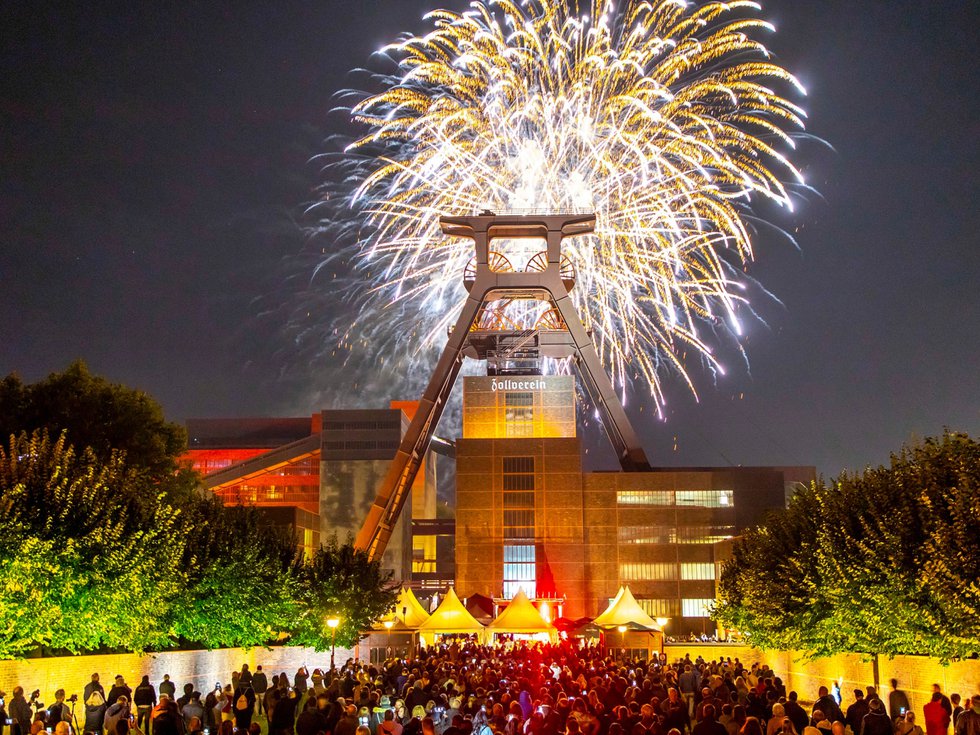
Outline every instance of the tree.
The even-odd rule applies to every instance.
[[[941,439],[928,439],[893,456],[889,467],[869,469],[861,475],[843,475],[828,487],[819,482],[797,494],[786,510],[774,514],[736,543],[732,559],[724,565],[715,615],[723,624],[744,631],[758,647],[798,649],[816,657],[841,652],[933,655],[945,660],[969,656],[980,650],[980,519],[980,444],[966,436],[947,432]]]
[[[201,496],[187,503],[184,508],[187,528],[191,529],[181,565],[188,577],[187,586],[172,604],[173,630],[176,635],[202,644],[207,648],[263,645],[276,638],[296,615],[295,589],[299,563],[295,541],[286,531],[262,524],[255,508],[241,506],[226,508],[213,496]]]
[[[317,651],[330,650],[332,642],[331,631],[326,622],[332,615],[339,619],[335,640],[337,645],[349,647],[356,643],[362,631],[393,609],[397,599],[397,585],[391,582],[392,573],[383,571],[379,560],[369,561],[366,552],[355,550],[351,541],[341,545],[334,538],[330,543],[322,545],[309,562],[301,568],[298,581],[298,596],[299,610],[292,629],[290,644],[313,647]]]
[[[57,436],[63,431],[67,431],[67,442],[80,450],[89,446],[97,458],[106,463],[115,452],[124,452],[127,466],[155,482],[170,481],[177,474],[179,457],[186,448],[186,432],[181,425],[165,421],[161,406],[146,393],[113,383],[91,374],[84,362],[76,360],[63,373],[54,373],[34,384],[24,384],[15,373],[0,381],[0,437],[6,438],[19,432],[46,429],[51,436]]]
[[[182,586],[178,563],[184,546],[178,512],[158,496],[145,493],[136,474],[127,468],[121,455],[113,452],[103,464],[89,448],[79,453],[67,445],[65,433],[53,441],[44,430],[11,437],[8,448],[0,447],[0,580],[0,658],[21,655],[41,645],[77,652],[105,646],[141,651],[170,641],[165,619],[170,600]]]

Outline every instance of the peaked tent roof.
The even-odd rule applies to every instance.
[[[546,622],[521,588],[509,604],[488,627],[492,631],[496,633],[549,633],[554,631],[553,626]]]
[[[437,634],[472,633],[480,633],[485,628],[464,607],[452,587],[450,587],[441,603],[428,619],[418,626],[418,630]]]
[[[628,586],[623,586],[604,612],[593,620],[593,624],[602,628],[611,628],[621,626],[631,626],[647,630],[660,630],[655,620],[648,615],[639,605],[636,601]]]
[[[416,629],[426,621],[430,616],[418,600],[411,589],[407,587],[403,587],[398,598],[394,611],[383,619],[396,618],[404,623],[405,627],[412,629]]]

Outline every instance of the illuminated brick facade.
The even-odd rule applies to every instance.
[[[613,472],[583,473],[581,444],[576,435],[574,379],[567,376],[516,376],[500,378],[464,378],[463,436],[457,441],[456,550],[457,591],[463,596],[474,594],[510,598],[520,586],[531,596],[564,596],[566,617],[593,616],[601,612],[621,584],[629,584],[641,605],[654,617],[670,618],[669,633],[710,631],[704,606],[715,597],[716,545],[758,521],[766,510],[784,505],[787,485],[813,476],[813,468],[680,468],[638,473]]]

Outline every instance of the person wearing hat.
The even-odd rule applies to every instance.
[[[862,724],[861,735],[892,735],[893,731],[892,721],[885,712],[884,705],[880,699],[876,698],[869,701],[869,713],[863,719]]]

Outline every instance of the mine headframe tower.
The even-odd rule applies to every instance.
[[[572,358],[580,379],[600,415],[601,421],[625,471],[650,470],[646,455],[568,293],[574,285],[574,267],[561,252],[563,238],[594,233],[594,213],[495,213],[486,211],[476,216],[443,216],[439,222],[445,235],[469,238],[475,243],[475,256],[463,276],[468,295],[408,429],[354,543],[374,560],[383,554],[458,375],[464,356],[486,361],[489,375],[540,373],[541,357]],[[517,330],[494,318],[497,303],[515,300],[540,300],[552,305],[533,329]],[[493,240],[544,239],[547,250],[534,256],[523,271],[512,271],[506,257],[489,249]]]

